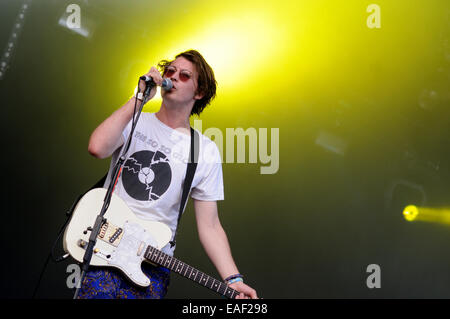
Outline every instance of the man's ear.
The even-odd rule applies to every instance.
[[[194,97],[194,99],[198,100],[202,99],[205,95],[204,93],[199,92],[198,91]]]

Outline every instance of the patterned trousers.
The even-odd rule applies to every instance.
[[[162,299],[166,295],[168,286],[170,281],[170,270],[164,267],[157,267],[143,262],[142,269],[149,279],[151,283],[148,287],[143,288],[136,285],[123,275],[120,270],[113,268],[93,268],[87,272],[83,281],[78,295],[78,299]]]

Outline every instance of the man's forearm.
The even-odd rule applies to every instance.
[[[224,279],[231,275],[235,274],[239,272],[236,266],[232,256],[230,247],[227,236],[219,222],[217,225],[209,227],[210,226],[205,227],[199,231],[199,237],[202,244],[208,256],[212,262],[215,266],[221,277]]]
[[[104,158],[108,157],[123,143],[120,138],[123,131],[126,126],[133,116],[135,101],[134,97],[121,107],[121,108],[117,110],[98,126],[91,135],[89,142],[88,150],[90,154],[98,158]],[[142,102],[138,99],[137,107],[139,107]]]

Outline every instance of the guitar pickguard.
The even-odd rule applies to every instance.
[[[141,265],[145,258],[144,257],[145,248],[150,245],[153,247],[158,243],[150,232],[146,231],[142,226],[137,223],[126,221],[123,228],[104,224],[98,237],[102,242],[97,241],[93,251],[93,255],[106,261],[108,266],[112,266],[120,269],[135,283],[140,286],[147,287],[150,283],[148,277],[141,271]],[[78,245],[84,249],[86,248],[88,243],[80,238]]]
[[[141,286],[148,286],[150,282],[146,275],[141,271],[141,264],[144,259],[142,247],[150,245],[155,246],[157,243],[151,234],[139,225],[139,224],[127,221],[123,226],[123,231],[121,237],[121,239],[116,248],[111,254],[111,256],[108,261],[109,265],[117,267],[127,274],[132,281]]]

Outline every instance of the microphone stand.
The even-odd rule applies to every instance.
[[[96,243],[97,237],[103,224],[107,221],[104,216],[109,206],[114,188],[122,167],[126,158],[125,156],[129,148],[134,131],[146,100],[149,95],[151,90],[156,84],[152,81],[146,81],[146,87],[143,100],[140,104],[138,112],[133,115],[133,120],[131,130],[126,143],[122,149],[122,153],[114,168],[113,173],[107,192],[105,196],[103,205],[99,214],[97,217],[93,227],[88,227],[87,230],[91,231],[88,244],[83,258],[82,267],[82,271],[73,299],[77,299],[81,284],[88,270],[93,253],[93,249]],[[137,102],[137,96],[135,103]],[[136,103],[134,108],[136,109]],[[139,91],[139,84],[138,89]]]

